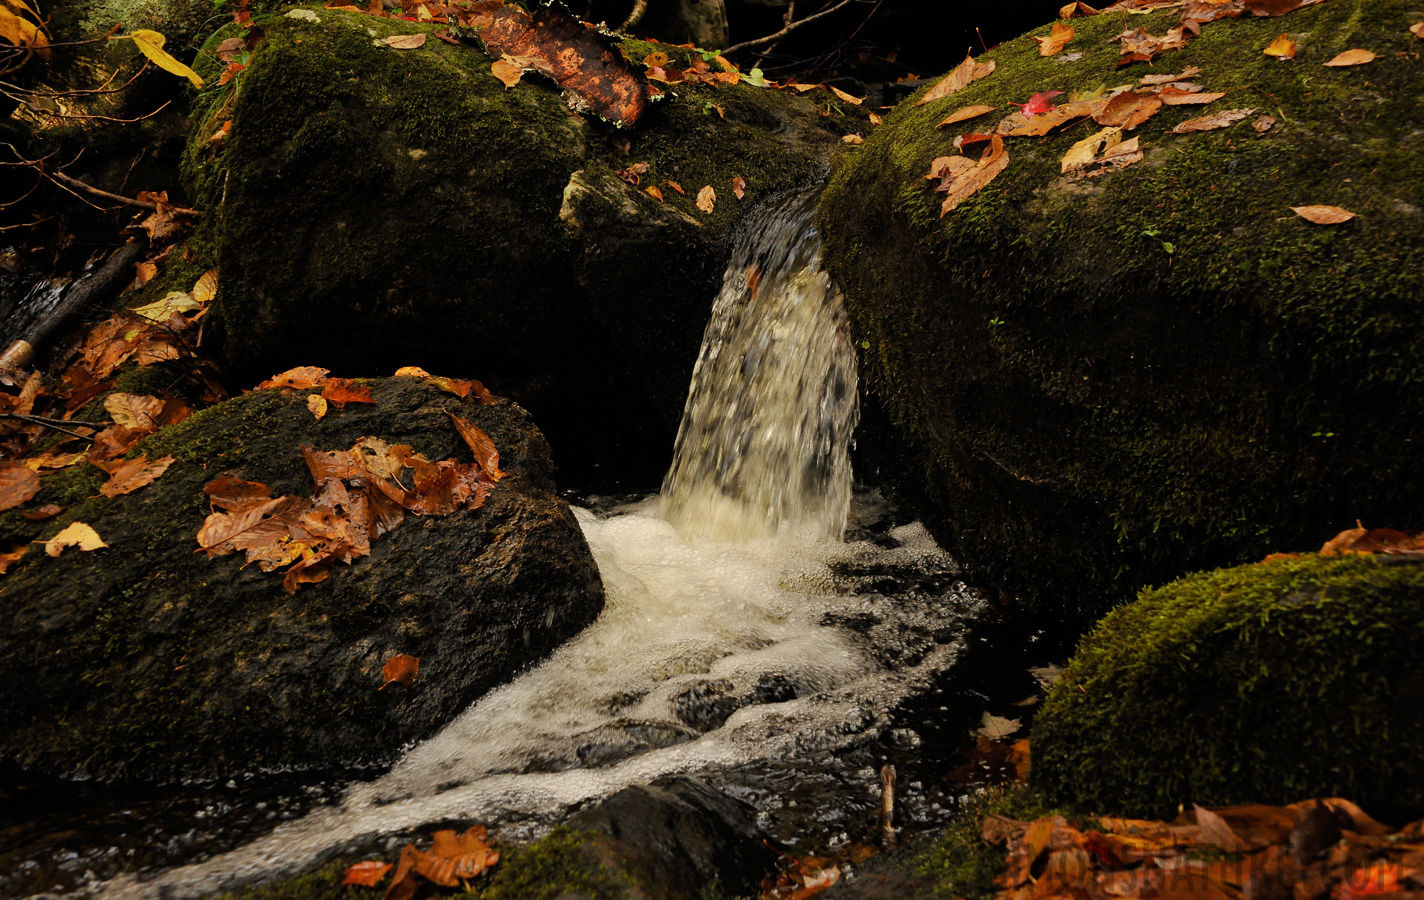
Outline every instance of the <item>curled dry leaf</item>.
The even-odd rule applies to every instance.
[[[58,557],[67,547],[75,547],[86,552],[108,547],[95,530],[85,523],[76,520],[45,543],[45,553],[52,557]]]
[[[827,89],[840,99],[850,104],[858,106],[863,102],[864,98],[858,98],[832,85],[827,85]]]
[[[974,61],[972,55],[967,55],[964,61],[936,84],[915,104],[920,106],[949,96],[971,83],[987,76],[994,71],[996,64],[994,60],[981,64]]]
[[[393,683],[397,683],[408,688],[412,687],[417,679],[419,667],[419,658],[403,654],[399,654],[392,657],[385,662],[382,673],[384,683],[379,690],[383,689]]]
[[[1163,104],[1160,97],[1150,94],[1127,91],[1114,97],[1098,112],[1094,114],[1093,119],[1099,125],[1122,128],[1130,131],[1142,124],[1158,112]]]
[[[330,370],[312,366],[302,366],[293,368],[272,377],[256,386],[255,390],[272,389],[277,388],[302,390],[321,386],[325,382]]]
[[[418,49],[426,43],[427,36],[424,32],[415,34],[391,35],[381,40],[381,43],[393,49],[402,50]]]
[[[1290,207],[1300,217],[1314,224],[1323,225],[1339,224],[1354,218],[1357,214],[1337,206],[1317,205]]]
[[[1345,67],[1366,64],[1371,62],[1376,58],[1376,54],[1370,51],[1362,49],[1351,49],[1340,54],[1323,64],[1328,67]]]
[[[48,503],[31,510],[22,511],[21,514],[23,518],[29,521],[39,521],[53,517],[63,511],[64,507],[52,503]]]
[[[113,463],[91,460],[95,466],[107,472],[110,476],[108,481],[100,487],[100,495],[111,498],[128,494],[151,483],[161,476],[174,461],[173,456],[166,456],[149,464],[145,454],[132,459]]]
[[[847,134],[842,137],[842,141],[847,144],[858,145],[863,143],[864,139],[860,134],[856,133],[857,134]]]
[[[1099,14],[1100,11],[1078,0],[1074,2],[1070,3],[1060,8],[1059,13],[1059,17],[1063,19],[1070,19],[1077,16],[1091,16]]]
[[[375,403],[368,385],[359,383],[353,379],[335,378],[328,378],[323,386],[322,396],[328,401],[342,405],[346,403]]]
[[[878,126],[882,124],[883,120],[879,114],[872,111],[868,114],[869,120],[873,126]]]
[[[744,178],[737,174],[732,180],[733,192],[736,199],[740,200],[744,198],[746,191],[747,184]]]
[[[1158,85],[1186,80],[1200,73],[1200,68],[1193,66],[1188,66],[1179,73],[1175,74],[1153,74],[1145,75],[1138,79],[1141,85]]]
[[[664,184],[681,195],[685,195],[685,192],[679,183],[667,179]]]
[[[659,202],[663,202],[664,198],[661,190],[656,185],[650,185],[644,188],[644,192]]]
[[[9,567],[24,555],[28,549],[28,545],[22,544],[12,550],[0,553],[0,575],[5,574]]]
[[[312,394],[307,396],[307,407],[316,420],[320,420],[327,414],[329,407],[327,399],[323,396],[319,394]]]
[[[163,49],[166,39],[164,35],[153,30],[140,29],[127,36],[132,39],[139,50],[158,67],[169,72],[186,78],[197,88],[201,89],[204,85],[203,79],[189,67],[173,57]]]
[[[392,864],[376,860],[358,862],[347,869],[341,882],[341,886],[352,886],[375,887],[393,867]]]
[[[1296,42],[1290,38],[1288,34],[1282,33],[1263,50],[1264,55],[1274,57],[1278,59],[1289,60],[1294,58],[1297,48]]]
[[[1061,21],[1053,24],[1050,34],[1046,36],[1033,38],[1039,45],[1039,55],[1045,57],[1057,55],[1076,36],[1073,26]]]
[[[1255,113],[1255,108],[1228,110],[1187,120],[1180,123],[1172,128],[1171,133],[1178,134],[1213,130],[1225,127],[1235,123]]]
[[[429,372],[420,367],[409,366],[400,368],[393,374],[397,377],[418,377],[427,378],[431,376]]]
[[[983,105],[971,105],[959,109],[952,113],[939,123],[936,127],[941,127],[969,120],[993,111],[998,107]]]
[[[29,501],[40,491],[40,479],[37,471],[25,465],[11,462],[2,462],[0,466],[0,511],[11,509]]]
[[[710,215],[714,209],[716,199],[716,195],[715,191],[711,185],[705,185],[699,192],[696,199],[696,207],[703,212]]]

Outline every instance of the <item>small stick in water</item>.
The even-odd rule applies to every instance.
[[[883,843],[886,848],[893,847],[898,842],[894,822],[896,769],[892,764],[885,764],[880,771],[880,778],[882,794],[881,805],[881,821]]]

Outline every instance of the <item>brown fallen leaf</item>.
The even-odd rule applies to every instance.
[[[491,67],[491,73],[509,89],[515,87],[522,79],[524,68],[511,62],[505,58],[501,58],[493,63]]]
[[[1256,119],[1252,124],[1252,128],[1258,133],[1262,134],[1268,131],[1276,124],[1276,118],[1268,114],[1263,114]]]
[[[37,471],[25,465],[12,462],[0,462],[0,511],[6,510],[19,506],[33,498],[40,490],[40,478]]]
[[[426,43],[427,36],[424,32],[415,34],[391,35],[381,40],[381,43],[393,49],[402,50],[418,49]]]
[[[100,487],[100,495],[111,498],[128,494],[151,483],[163,474],[174,461],[174,457],[167,456],[149,463],[146,456],[141,454],[133,459],[113,462],[108,462],[91,459],[91,463],[109,474],[109,480]]]
[[[850,104],[858,106],[863,102],[864,98],[858,98],[846,92],[831,85],[826,85],[827,89],[840,99]]]
[[[1171,106],[1192,105],[1206,105],[1224,97],[1226,92],[1213,92],[1187,91],[1179,89],[1174,89],[1170,84],[1163,87],[1158,96],[1163,104]]]
[[[1376,54],[1370,51],[1362,49],[1351,49],[1340,54],[1323,64],[1328,67],[1345,67],[1366,64],[1371,62],[1376,58]]]
[[[27,520],[32,521],[39,521],[50,518],[62,512],[64,508],[50,502],[32,510],[21,511],[21,516]]]
[[[86,454],[81,452],[64,453],[51,450],[43,453],[38,456],[24,459],[21,463],[39,472],[47,469],[53,470],[67,467],[86,460]]]
[[[372,860],[354,864],[347,869],[340,884],[344,886],[352,886],[375,887],[393,867],[393,865],[382,861]]]
[[[127,454],[134,446],[151,432],[144,429],[136,429],[121,425],[113,425],[95,435],[87,456],[88,459],[112,459]]]
[[[242,480],[229,476],[220,476],[205,486],[204,493],[209,497],[210,507],[230,512],[249,507],[271,499],[271,489],[264,484]]]
[[[1290,38],[1288,34],[1282,33],[1263,50],[1264,55],[1271,56],[1278,59],[1289,60],[1294,58],[1297,48],[1296,42]]]
[[[1226,853],[1238,853],[1246,849],[1246,845],[1220,815],[1199,805],[1194,805],[1197,825],[1201,828],[1203,841]]]
[[[1424,39],[1424,21],[1410,26],[1409,31],[1414,34],[1417,38]]]
[[[397,377],[404,377],[402,376],[429,378],[431,373],[420,367],[409,366],[400,368],[393,374]]]
[[[1236,109],[1223,111],[1209,115],[1186,120],[1174,126],[1170,133],[1179,134],[1212,130],[1228,126],[1249,116],[1255,112],[1254,108],[1248,109]]]
[[[696,199],[696,207],[703,212],[707,214],[712,214],[715,205],[716,197],[715,190],[709,185],[705,185],[699,192]]]
[[[983,105],[971,105],[959,109],[952,113],[939,123],[936,127],[941,127],[954,124],[974,118],[993,111],[998,107]]]
[[[644,192],[659,202],[664,202],[664,198],[661,190],[655,185],[650,185],[644,188]]]
[[[666,180],[663,183],[681,195],[685,195],[685,192],[681,185],[674,181]]]
[[[330,370],[312,366],[303,366],[290,369],[272,377],[256,386],[255,390],[272,389],[276,388],[304,390],[320,386],[325,382]]]
[[[882,124],[883,120],[879,114],[872,111],[868,115],[870,121],[873,126],[878,126]]]
[[[864,139],[860,134],[856,133],[857,134],[847,134],[842,137],[842,141],[847,144],[858,145],[863,143]]]
[[[9,551],[0,553],[0,575],[5,574],[9,567],[24,555],[28,549],[28,545],[23,544]]]
[[[1076,0],[1068,4],[1059,9],[1059,17],[1063,19],[1070,19],[1077,16],[1091,16],[1099,14],[1099,10],[1093,8],[1080,0]]]
[[[499,470],[499,453],[492,440],[475,424],[446,410],[457,431],[474,456],[475,460],[490,478],[497,481],[507,474]]]
[[[1193,66],[1188,66],[1179,73],[1173,74],[1153,74],[1145,75],[1139,78],[1139,83],[1143,85],[1158,85],[1186,80],[1200,73],[1200,68]]]
[[[320,420],[327,414],[329,407],[327,399],[323,396],[319,394],[312,394],[307,397],[307,407],[316,420]]]
[[[156,264],[150,261],[141,261],[135,264],[136,273],[134,286],[141,286],[152,280],[157,274],[158,268]]]
[[[744,178],[737,174],[732,180],[733,192],[736,199],[740,200],[744,198],[746,191],[747,184]]]
[[[1158,112],[1163,104],[1160,97],[1150,94],[1141,94],[1134,91],[1127,91],[1112,98],[1093,118],[1097,124],[1112,127],[1120,127],[1126,130],[1132,130],[1146,121]]]
[[[161,414],[164,404],[162,399],[148,395],[140,395],[116,392],[105,398],[104,406],[116,424],[137,430],[150,432],[157,429],[157,417]]]
[[[981,64],[974,61],[972,55],[967,55],[964,61],[936,84],[915,104],[920,106],[949,96],[971,83],[987,76],[994,71],[996,64],[994,60]]]
[[[419,658],[404,654],[398,654],[387,660],[384,665],[382,674],[384,681],[379,691],[393,683],[398,683],[407,688],[413,687],[418,675],[419,665]]]
[[[72,523],[46,542],[44,542],[46,555],[57,558],[67,547],[76,547],[85,552],[108,547],[93,528],[85,523],[77,521]]]
[[[342,405],[349,403],[377,403],[372,396],[369,385],[359,383],[353,379],[331,378],[325,382],[321,396],[330,402]]]
[[[1063,50],[1066,45],[1075,37],[1075,31],[1072,25],[1060,21],[1053,24],[1050,34],[1042,37],[1033,37],[1039,45],[1039,52],[1042,57],[1054,56]]]
[[[991,145],[979,162],[954,179],[947,189],[946,196],[941,208],[941,218],[990,182],[1007,167],[1009,157],[1004,149],[1003,138],[996,134],[990,137]]]
[[[1384,553],[1389,554],[1413,554],[1424,552],[1424,531],[1405,532],[1387,528],[1366,529],[1357,520],[1357,528],[1344,530],[1321,546],[1320,555],[1329,556]]]
[[[1339,224],[1354,218],[1357,214],[1337,206],[1319,205],[1289,207],[1301,217],[1314,224],[1323,225]]]

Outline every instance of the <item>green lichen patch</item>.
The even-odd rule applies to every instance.
[[[1160,35],[1176,12],[1074,19],[1076,61],[1040,57],[1027,36],[995,49],[996,72],[948,98],[919,106],[908,100],[860,147],[847,150],[822,204],[830,267],[845,289],[868,377],[921,463],[932,528],[973,571],[1043,605],[1093,615],[1141,588],[1198,568],[1257,558],[1274,549],[1303,549],[1359,518],[1409,527],[1424,497],[1417,442],[1424,354],[1424,273],[1412,262],[1424,240],[1424,115],[1407,3],[1333,0],[1278,18],[1213,22],[1183,50],[1162,54],[1155,65],[1114,69],[1119,50],[1109,37],[1139,24]],[[1105,176],[1068,183],[1058,165],[1070,145],[1099,128],[1087,122],[1043,138],[1009,138],[1007,171],[944,218],[924,176],[957,135],[993,126],[994,116],[938,130],[936,124],[961,105],[1023,103],[1038,90],[1087,91],[1191,66],[1202,70],[1192,80],[1227,96],[1208,107],[1167,107],[1133,132],[1145,146],[1145,161]],[[1253,108],[1278,122],[1260,134],[1246,120],[1217,132],[1167,135],[1183,119],[1223,108]],[[1344,227],[1309,226],[1288,209],[1304,204],[1338,204],[1361,215]],[[1337,52],[1358,45],[1380,54],[1371,66],[1335,70],[1321,65]],[[1283,29],[1303,48],[1293,62],[1276,61],[1260,52]]]
[[[1424,764],[1417,750],[1424,740],[1424,677],[1419,673],[1417,648],[1424,637],[1424,563],[1387,557],[1328,558],[1311,555],[1194,575],[1150,592],[1111,613],[1086,638],[1034,722],[1033,781],[1049,798],[1081,807],[1169,818],[1181,803],[1217,806],[1251,802],[1282,804],[1320,796],[1349,797],[1378,818],[1403,820],[1424,813]]]

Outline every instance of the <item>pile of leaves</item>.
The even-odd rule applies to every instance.
[[[1351,900],[1380,895],[1391,898],[1419,897],[1424,888],[1424,819],[1396,829],[1377,822],[1347,800],[1332,797],[1283,806],[1250,805],[1213,810],[1197,806],[1170,822],[1102,817],[1094,827],[1055,816],[1024,823],[992,814],[983,821],[983,840],[1007,848],[1007,868],[996,880],[1000,900],[1027,900],[1050,897],[1137,898],[1180,896],[1187,894],[1207,900]]]
[[[1424,530],[1402,531],[1390,528],[1367,529],[1357,520],[1356,527],[1344,530],[1323,544],[1319,553],[1324,556],[1367,555],[1380,554],[1394,556],[1424,556]],[[1262,561],[1269,562],[1274,560],[1300,558],[1300,553],[1272,553]]]
[[[485,826],[476,825],[459,834],[454,830],[442,830],[432,833],[432,846],[427,852],[409,843],[403,848],[392,880],[384,896],[384,900],[409,900],[424,883],[451,888],[464,886],[468,890],[470,881],[498,863],[501,854],[490,846]],[[377,887],[393,865],[376,859],[353,865],[345,872],[341,885]]]
[[[303,446],[302,453],[315,484],[311,497],[273,496],[268,486],[223,475],[204,487],[213,511],[197,533],[198,544],[211,558],[244,551],[246,562],[268,572],[285,567],[283,588],[294,594],[302,584],[324,581],[337,561],[347,564],[370,553],[371,542],[403,524],[406,513],[423,516],[447,516],[460,509],[479,510],[503,474],[499,467],[499,452],[489,437],[474,423],[446,412],[476,460],[468,464],[449,459],[432,462],[408,445],[391,445],[377,437],[362,437],[348,450],[322,451]],[[343,379],[326,379],[326,370],[308,367],[292,370],[263,383],[262,388],[314,387],[318,378],[324,393],[310,395],[308,406],[319,419],[326,412],[326,402],[374,402],[366,386]]]

